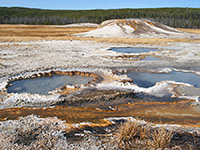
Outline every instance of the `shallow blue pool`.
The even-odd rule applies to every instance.
[[[158,51],[158,49],[148,48],[144,48],[130,47],[119,47],[110,49],[112,51],[124,53],[143,53]]]
[[[145,58],[140,60],[141,61],[161,61],[161,59],[157,57],[151,56],[146,56]]]
[[[132,79],[133,79],[133,83],[138,85],[140,87],[144,87],[146,88],[154,86],[157,82],[168,80],[173,81],[179,82],[188,83],[194,86],[195,87],[200,88],[200,76],[197,75],[193,73],[189,73],[173,71],[170,73],[156,73],[142,72],[128,71],[127,76]]]
[[[8,93],[27,93],[44,95],[48,95],[48,92],[51,91],[56,90],[56,88],[62,87],[65,85],[76,85],[85,84],[92,80],[94,78],[90,77],[76,76],[77,75],[72,76],[62,75],[55,75],[51,77],[44,77],[32,79],[27,79],[11,82],[12,86],[8,87],[7,90]]]

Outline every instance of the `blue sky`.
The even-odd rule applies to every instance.
[[[200,8],[200,0],[0,0],[0,6],[3,7],[15,7],[13,6],[22,7],[38,8],[47,9],[104,9],[123,8],[148,8],[167,7],[187,7]]]

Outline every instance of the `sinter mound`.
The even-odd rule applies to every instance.
[[[117,19],[113,20],[109,20],[102,22],[98,28],[98,29],[83,33],[76,34],[76,35],[81,36],[88,37],[92,36],[93,37],[117,37],[140,38],[156,38],[154,37],[161,38],[194,38],[194,36],[198,36],[197,35],[184,32],[178,30],[165,25],[157,22],[149,21],[151,20],[133,19]]]

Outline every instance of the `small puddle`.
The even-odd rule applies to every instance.
[[[145,56],[145,58],[140,60],[141,61],[160,61],[162,60],[158,57],[152,56]]]
[[[126,53],[142,53],[153,52],[158,51],[158,49],[148,48],[144,48],[130,47],[116,47],[118,48],[113,48],[109,49],[109,50],[117,52]]]
[[[132,79],[133,79],[133,83],[139,85],[137,86],[146,88],[154,86],[157,82],[168,80],[169,81],[174,81],[179,82],[188,83],[192,85],[197,88],[200,88],[200,76],[197,75],[193,73],[189,73],[173,71],[169,73],[154,73],[144,72],[128,71],[127,74],[128,77]]]
[[[129,47],[118,47],[116,48],[112,48],[108,50],[122,53],[137,53],[137,54],[141,53],[145,53],[154,52],[158,51],[158,49],[149,48],[145,48]],[[124,55],[120,56],[115,56],[115,58],[117,58],[118,60],[118,58],[126,60],[142,61],[161,61],[161,58],[155,56],[147,55]]]
[[[138,55],[123,55],[119,56],[113,56],[110,58],[116,59],[120,59],[132,61],[161,61],[162,59],[161,58],[156,56],[152,56]]]
[[[30,79],[25,79],[11,82],[11,86],[8,87],[7,90],[8,93],[28,93],[33,94],[48,95],[48,92],[55,90],[56,90],[56,88],[62,87],[66,85],[79,85],[88,83],[88,82],[93,80],[93,78],[92,77],[88,77],[77,75],[70,76],[68,75],[54,75],[51,77],[45,77]]]

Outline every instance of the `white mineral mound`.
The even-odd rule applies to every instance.
[[[99,25],[100,24],[90,23],[78,23],[74,24],[70,24],[66,25],[55,26],[58,27],[93,27],[97,28]]]
[[[99,25],[99,27],[95,30],[93,30],[88,32],[77,34],[75,34],[79,36],[90,37],[125,37],[134,38],[138,37],[143,38],[153,38],[157,37],[162,38],[193,38],[193,34],[188,33],[180,31],[160,23],[155,22],[147,20],[137,19],[116,19],[114,20],[109,20],[105,21]]]

